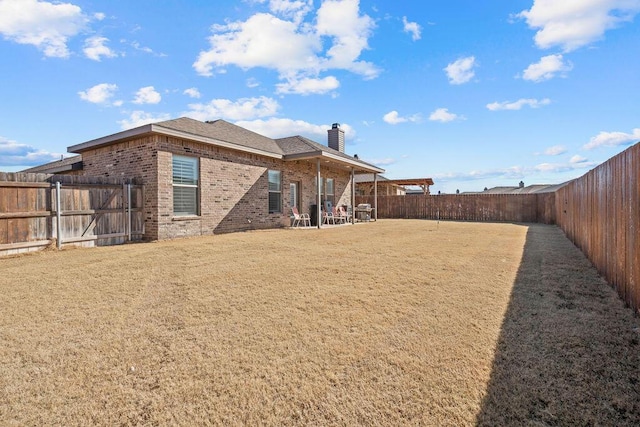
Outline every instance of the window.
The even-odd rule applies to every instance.
[[[269,213],[278,213],[282,211],[282,202],[281,171],[269,170],[268,173],[268,182],[269,198],[268,205]]]
[[[172,160],[173,178],[173,212],[175,216],[198,215],[198,159],[193,157],[180,156],[174,155]]]
[[[325,201],[329,201],[333,205],[335,201],[335,188],[334,184],[335,182],[333,178],[326,178],[320,177],[320,191],[321,201],[324,206]],[[314,187],[317,188],[317,177],[314,181]]]
[[[297,182],[291,182],[290,185],[289,200],[289,204],[291,208],[296,207],[300,210],[299,201],[299,183]]]
[[[330,178],[326,178],[326,192],[325,199],[326,201],[330,201],[332,205],[335,204],[334,189],[334,179]]]

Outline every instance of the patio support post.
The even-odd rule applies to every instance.
[[[353,166],[351,169],[351,212],[351,218],[352,224],[355,224],[355,174]]]
[[[378,177],[377,173],[374,173],[374,218],[377,222],[378,216],[378,202],[377,187]]]
[[[316,181],[317,185],[316,191],[317,189],[317,198],[316,202],[317,202],[316,206],[317,210],[316,214],[317,222],[317,228],[320,229],[322,220],[321,213],[321,182],[320,163],[320,159],[317,159],[317,177]]]

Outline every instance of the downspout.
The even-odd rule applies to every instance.
[[[316,187],[317,193],[317,210],[316,214],[317,222],[317,228],[320,229],[321,227],[321,223],[322,219],[321,214],[321,181],[320,164],[320,160],[318,157],[317,162],[317,180],[316,178],[317,185],[317,189]]]
[[[374,218],[376,222],[378,218],[378,206],[377,187],[378,177],[377,173],[374,173]]]

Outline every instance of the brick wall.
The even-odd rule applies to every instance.
[[[295,181],[301,184],[301,210],[306,213],[316,201],[316,162],[300,161],[285,162],[280,160],[226,149],[196,142],[159,135],[147,137],[112,145],[83,153],[84,169],[83,174],[110,177],[136,177],[144,182],[145,224],[145,239],[151,240],[248,230],[284,227],[290,225],[289,183]],[[173,217],[172,159],[173,154],[198,157],[200,172],[199,196],[200,200],[200,215],[192,217]],[[350,173],[342,169],[323,166],[320,171],[323,178],[334,178],[336,204],[350,204],[351,193]],[[268,214],[268,177],[266,172],[270,169],[280,170],[282,174],[282,212]]]

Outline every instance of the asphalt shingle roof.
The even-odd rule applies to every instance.
[[[79,164],[81,165],[82,159],[82,155],[76,155],[59,160],[51,162],[20,171],[26,173],[56,173],[80,169]]]
[[[284,154],[282,150],[278,145],[275,140],[246,129],[223,120],[217,120],[209,122],[203,122],[185,117],[156,123],[154,125],[195,135],[220,140],[249,148],[261,150],[280,155]]]

